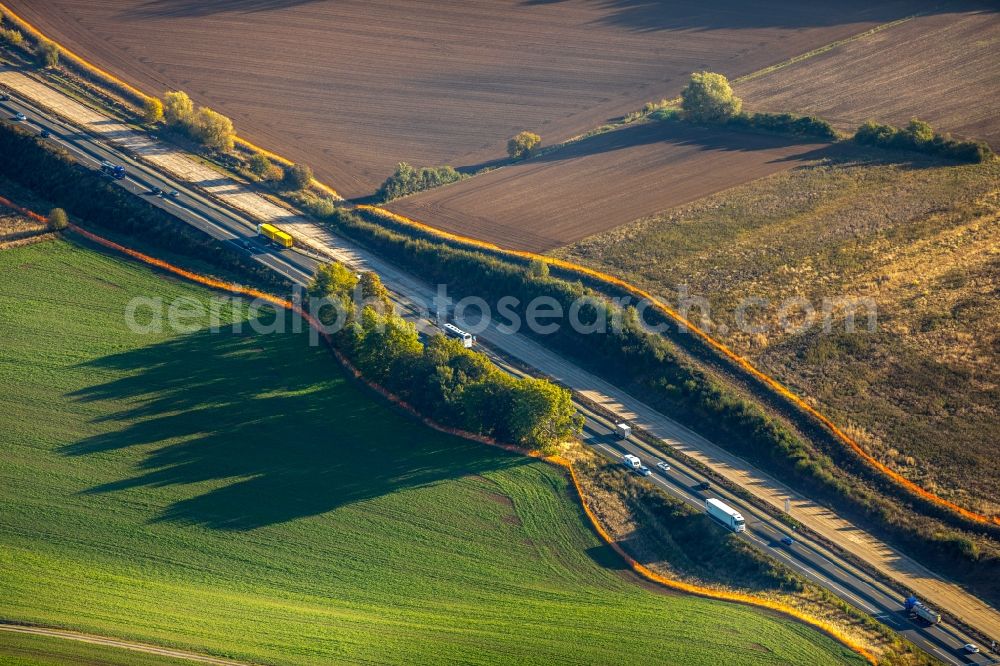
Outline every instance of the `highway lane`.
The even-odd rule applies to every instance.
[[[783,524],[714,484],[709,495],[694,488],[705,479],[679,459],[669,459],[672,471],[663,475],[656,469],[648,480],[699,510],[704,510],[703,500],[708,496],[718,497],[738,508],[748,519],[748,533],[743,537],[755,547],[782,561],[858,608],[879,618],[902,633],[929,652],[951,663],[989,663],[985,656],[973,657],[963,655],[958,648],[970,640],[952,627],[928,627],[917,625],[902,615],[901,596],[802,535],[796,535],[796,544],[790,548],[778,547],[781,536],[792,532]],[[26,125],[48,129],[53,135],[47,139],[62,146],[83,163],[95,168],[102,159],[124,165],[129,176],[118,184],[218,239],[233,243],[256,260],[299,284],[306,284],[319,262],[316,257],[290,250],[280,250],[258,243],[253,221],[244,214],[210,199],[184,183],[161,174],[117,149],[65,122],[42,112],[20,99],[0,103],[0,109],[11,114],[20,111],[28,117]],[[412,294],[429,303],[428,286],[393,267],[357,261],[357,257],[345,257],[355,270],[373,269],[380,273],[407,317],[426,331],[435,327]],[[577,405],[586,418],[585,442],[604,455],[617,460],[625,451],[650,461],[654,459],[646,445],[638,440],[618,441],[611,436],[611,424],[579,403]],[[148,193],[155,186],[166,192],[177,189],[179,197],[155,197]],[[492,351],[494,361],[511,371],[518,372]],[[491,343],[499,340],[495,329],[485,332]],[[251,251],[243,247],[244,241],[251,244]],[[661,453],[655,459],[668,460]]]
[[[18,123],[37,130],[46,129],[51,135],[44,140],[61,147],[86,166],[99,171],[101,161],[108,161],[125,166],[127,177],[112,182],[217,239],[232,244],[258,262],[294,281],[308,280],[314,272],[318,261],[299,252],[281,249],[260,241],[253,226],[248,226],[247,220],[219,206],[183,182],[172,180],[121,151],[107,146],[68,123],[42,112],[19,100],[11,99],[0,103],[0,108],[9,120],[17,112],[23,113],[28,120]],[[178,197],[151,194],[154,186],[165,193],[177,191]],[[244,242],[251,244],[249,250],[244,246]]]

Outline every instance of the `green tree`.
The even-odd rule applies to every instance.
[[[433,405],[444,405],[448,416],[460,423],[466,420],[461,414],[463,410],[462,395],[469,386],[481,382],[497,370],[485,356],[464,347],[460,341],[440,335],[433,335],[424,346],[420,369],[417,374],[426,378],[426,384],[420,388],[424,402]]]
[[[521,159],[531,156],[539,147],[541,143],[541,137],[537,134],[527,131],[522,131],[508,141],[507,150],[509,156],[513,159]]]
[[[190,120],[194,113],[194,106],[192,101],[187,94],[181,91],[172,91],[165,93],[163,100],[165,122],[170,125],[186,125]]]
[[[389,293],[377,273],[370,271],[362,273],[360,278],[361,296],[364,304],[379,303],[385,311],[391,310],[391,303]]]
[[[920,120],[916,118],[912,118],[906,128],[906,132],[913,143],[918,145],[928,143],[933,141],[935,134],[934,130],[929,123]]]
[[[361,324],[362,336],[357,347],[357,359],[360,366],[370,377],[381,383],[391,379],[393,384],[404,385],[408,370],[415,366],[422,353],[422,347],[415,327],[410,323],[395,315],[382,316],[371,307],[365,307],[361,316]]]
[[[272,164],[268,157],[262,153],[256,152],[248,159],[248,167],[252,173],[262,178],[268,174],[272,166]]]
[[[226,152],[230,152],[234,148],[235,132],[232,121],[227,117],[206,107],[200,107],[188,123],[189,133],[205,146],[211,149]]]
[[[511,412],[511,398],[512,388],[517,380],[501,371],[488,374],[482,381],[466,386],[459,396],[459,407],[463,427],[471,431],[494,437],[501,440],[510,441],[509,430],[509,416]]]
[[[300,190],[304,189],[310,185],[313,179],[313,172],[309,166],[300,164],[293,164],[285,170],[284,179],[284,183],[289,189],[296,190]]]
[[[47,40],[43,40],[39,43],[38,54],[40,64],[47,68],[53,68],[58,67],[60,51],[58,45],[53,42]]]
[[[731,87],[725,75],[705,71],[692,74],[688,84],[681,93],[683,110],[690,119],[700,122],[718,123],[723,122],[739,114],[742,106],[742,101],[734,95]]]
[[[65,211],[61,208],[53,208],[49,213],[47,217],[48,226],[51,230],[58,231],[66,229],[68,226],[68,217]]]
[[[163,120],[164,116],[164,109],[162,101],[155,97],[147,97],[144,103],[143,112],[143,121],[147,124],[154,124]]]
[[[350,297],[358,281],[357,276],[343,265],[335,262],[320,265],[307,289],[309,294],[316,297],[335,296]]]
[[[569,391],[545,380],[533,378],[525,378],[516,382],[512,388],[511,409],[509,420],[510,435],[514,441],[535,449],[540,449],[564,440],[579,433],[582,427],[582,417],[577,414]]]

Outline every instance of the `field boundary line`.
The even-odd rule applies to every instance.
[[[769,609],[821,631],[863,657],[874,666],[877,662],[873,654],[828,623],[801,612],[786,604],[743,593],[722,591],[673,580],[652,571],[635,560],[610,536],[588,505],[571,463],[564,457],[546,454],[459,429],[446,426],[424,415],[406,401],[367,377],[334,345],[332,339],[314,316],[296,303],[262,291],[192,272],[105,238],[71,223],[68,228],[99,245],[122,253],[134,259],[211,288],[260,298],[301,316],[320,334],[339,362],[358,380],[429,427],[440,432],[546,462],[567,471],[584,512],[598,536],[628,563],[637,574],[650,581],[672,589],[697,596]],[[12,204],[15,208],[34,217],[42,218],[28,209]],[[240,663],[220,661],[211,663],[234,664]],[[7,623],[0,622],[0,629]]]
[[[863,32],[834,41],[807,52],[792,57],[785,60],[733,79],[731,84],[737,84],[753,80],[787,67],[830,51],[846,44],[861,40],[909,21],[922,15],[920,12],[888,22],[877,25]]]
[[[652,304],[655,309],[695,335],[716,351],[824,426],[835,437],[875,470],[884,475],[909,492],[975,523],[1000,525],[1000,516],[986,516],[960,506],[925,489],[877,460],[829,418],[779,381],[759,369],[743,356],[738,354],[697,326],[677,311],[648,292],[612,275],[561,259],[521,250],[506,249],[488,242],[441,230],[413,219],[373,205],[358,205],[356,208],[387,220],[439,238],[510,257],[536,261],[619,288]]]
[[[107,646],[137,652],[222,666],[248,666],[249,662],[243,662],[210,656],[178,649],[158,646],[149,644],[62,629],[22,624],[6,620],[0,620],[0,631],[64,639],[95,645]]]

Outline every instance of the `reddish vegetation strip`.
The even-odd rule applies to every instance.
[[[838,47],[828,52],[737,86],[736,91],[752,108],[817,114],[827,118],[844,129],[853,129],[869,118],[901,125],[916,115],[943,130],[989,142],[1000,149],[1000,14],[995,3],[951,3],[952,12],[917,17],[885,31]]]
[[[823,146],[798,144],[781,137],[709,130],[671,121],[629,126],[575,143],[566,148],[467,180],[389,203],[389,209],[427,221],[447,231],[486,240],[508,248],[544,252],[642,217],[799,164],[818,155]]]
[[[656,309],[696,335],[711,347],[818,421],[840,441],[872,467],[915,495],[956,513],[973,522],[1000,524],[1000,516],[988,516],[968,510],[919,486],[876,459],[868,453],[851,437],[826,416],[777,380],[758,369],[750,361],[704,331],[678,312],[648,292],[614,276],[564,260],[524,251],[509,250],[487,242],[443,231],[404,216],[373,206],[358,206],[363,210],[448,240],[454,240],[466,245],[516,257],[542,261],[552,266],[612,285],[648,302]]]
[[[646,579],[676,590],[703,597],[728,601],[766,608],[794,618],[823,631],[856,652],[872,664],[878,663],[875,655],[856,643],[831,624],[812,617],[786,604],[743,593],[712,589],[670,579],[653,571],[630,556],[608,533],[590,507],[572,464],[560,458],[548,458],[549,461],[566,468],[586,514],[596,532],[636,573]]]
[[[772,0],[749,7],[737,0],[708,3],[689,0],[668,3],[584,0],[539,3],[531,0],[343,0],[336,2],[257,0],[5,0],[12,10],[79,55],[150,94],[176,87],[231,117],[246,139],[313,166],[318,175],[347,197],[369,194],[401,159],[416,164],[469,165],[502,156],[506,139],[521,129],[533,129],[551,144],[588,130],[651,99],[677,95],[691,71],[709,67],[735,77],[914,12],[913,3],[848,0],[833,8],[823,3]]]

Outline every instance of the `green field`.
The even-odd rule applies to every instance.
[[[5,666],[99,666],[190,666],[194,661],[150,654],[110,646],[94,645],[74,640],[43,636],[0,632],[0,665]]]
[[[132,296],[207,300],[213,293],[61,240],[0,252],[0,508],[0,617],[150,642],[262,662],[291,663],[644,663],[840,663],[858,659],[839,644],[801,625],[748,608],[652,591],[621,570],[622,563],[590,532],[561,472],[544,464],[430,431],[384,405],[344,377],[326,350],[308,345],[305,334],[212,333],[205,327],[190,333],[137,334],[126,329],[123,312]],[[0,633],[0,656],[9,638]],[[223,320],[242,317],[226,309]]]

